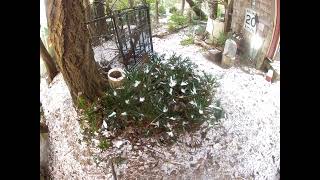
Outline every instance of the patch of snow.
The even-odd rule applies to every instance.
[[[116,141],[113,143],[115,147],[120,148],[125,142],[126,141],[119,140],[117,141]]]
[[[83,139],[78,121],[78,116],[72,102],[72,99],[67,86],[64,81],[60,72],[48,87],[46,84],[45,79],[41,79],[40,88],[40,99],[44,110],[44,114],[49,131],[48,138],[50,152],[49,155],[49,172],[53,180],[54,179],[106,179],[107,174],[112,174],[111,169],[97,168],[92,158],[90,150],[87,145],[83,143]]]
[[[186,35],[184,29],[178,33],[167,36],[163,39],[153,38],[155,51],[169,55],[175,53],[189,58],[198,65],[198,70],[207,72],[217,77],[220,85],[217,89],[216,98],[221,100],[221,106],[225,111],[225,117],[215,126],[208,128],[208,123],[204,123],[197,132],[180,136],[177,143],[169,147],[161,145],[153,138],[141,138],[140,144],[133,145],[128,141],[119,137],[123,143],[116,142],[115,148],[110,148],[103,152],[94,146],[77,143],[82,137],[77,114],[73,106],[70,94],[60,73],[48,87],[42,79],[40,96],[49,130],[49,143],[51,147],[49,162],[51,170],[51,174],[54,179],[104,179],[113,178],[109,164],[111,157],[121,156],[126,160],[116,165],[117,176],[122,179],[248,179],[279,179],[278,174],[280,167],[280,82],[268,83],[265,78],[252,69],[249,74],[236,67],[224,69],[209,61],[202,55],[200,47],[193,45],[181,46],[180,42]],[[93,157],[98,157],[102,159],[99,166],[95,166]],[[201,138],[203,132],[206,132],[206,138]]]
[[[100,62],[111,61],[119,52],[117,46],[115,42],[110,40],[111,41],[109,41],[102,43],[102,45],[94,47],[93,48],[94,53],[94,57],[96,61],[96,62]]]

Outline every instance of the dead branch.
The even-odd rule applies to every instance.
[[[194,44],[199,45],[207,49],[215,48],[213,46],[208,44],[203,41],[198,39],[194,39]]]
[[[110,164],[111,164],[112,173],[114,178],[114,180],[117,180],[117,178],[114,166],[113,161],[113,159],[112,159]]]

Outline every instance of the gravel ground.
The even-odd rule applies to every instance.
[[[103,152],[98,151],[95,143],[87,145],[81,142],[82,137],[77,115],[72,103],[70,94],[60,73],[48,87],[42,78],[40,96],[49,130],[49,143],[50,147],[49,168],[53,179],[112,179],[112,174],[110,163],[111,157],[122,157],[122,161],[115,163],[115,169],[118,179],[251,179],[279,179],[280,167],[280,82],[269,84],[263,76],[253,69],[249,69],[251,73],[247,73],[237,68],[223,69],[207,60],[202,55],[201,48],[193,45],[185,46],[179,45],[180,40],[184,39],[186,30],[182,30],[178,33],[170,35],[163,39],[153,38],[155,52],[171,54],[175,52],[189,58],[199,65],[199,69],[215,75],[221,86],[217,89],[216,98],[221,99],[221,105],[225,111],[225,117],[216,126],[209,128],[205,122],[201,129],[192,135],[188,134],[181,136],[178,143],[170,147],[164,147],[157,144],[154,139],[141,139],[140,144],[133,145],[121,137],[113,142],[114,146]],[[202,131],[207,131],[206,138],[201,137]],[[200,142],[200,146],[189,147],[196,142]],[[101,162],[97,167],[94,161]]]

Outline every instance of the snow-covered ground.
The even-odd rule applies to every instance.
[[[223,69],[203,57],[200,47],[194,45],[184,46],[178,45],[184,37],[185,29],[178,33],[167,36],[163,39],[153,38],[154,48],[156,52],[169,54],[174,53],[188,57],[199,65],[199,69],[215,75],[221,86],[217,89],[216,98],[221,99],[221,105],[225,111],[225,118],[213,128],[207,128],[205,123],[202,129],[194,134],[182,136],[179,142],[170,147],[160,146],[151,139],[141,139],[141,144],[132,145],[124,139],[115,140],[113,147],[102,153],[94,145],[86,146],[83,142],[79,143],[82,138],[81,131],[77,120],[78,116],[73,106],[70,94],[60,73],[48,88],[42,78],[41,85],[41,100],[49,129],[50,153],[50,163],[49,167],[53,179],[112,179],[112,172],[110,166],[110,157],[120,156],[125,159],[114,168],[119,179],[243,179],[279,179],[280,165],[280,82],[269,84],[264,77],[255,70],[251,69],[252,75],[237,68]],[[196,139],[200,141],[200,147],[192,147],[186,146]],[[100,165],[96,166],[93,159],[97,155],[106,160],[99,160]],[[206,138],[201,137],[202,131],[207,131]]]

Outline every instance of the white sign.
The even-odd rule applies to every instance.
[[[245,19],[244,24],[244,28],[251,33],[253,33],[253,35],[256,31],[256,17],[257,13],[254,11],[250,9],[246,9]]]

